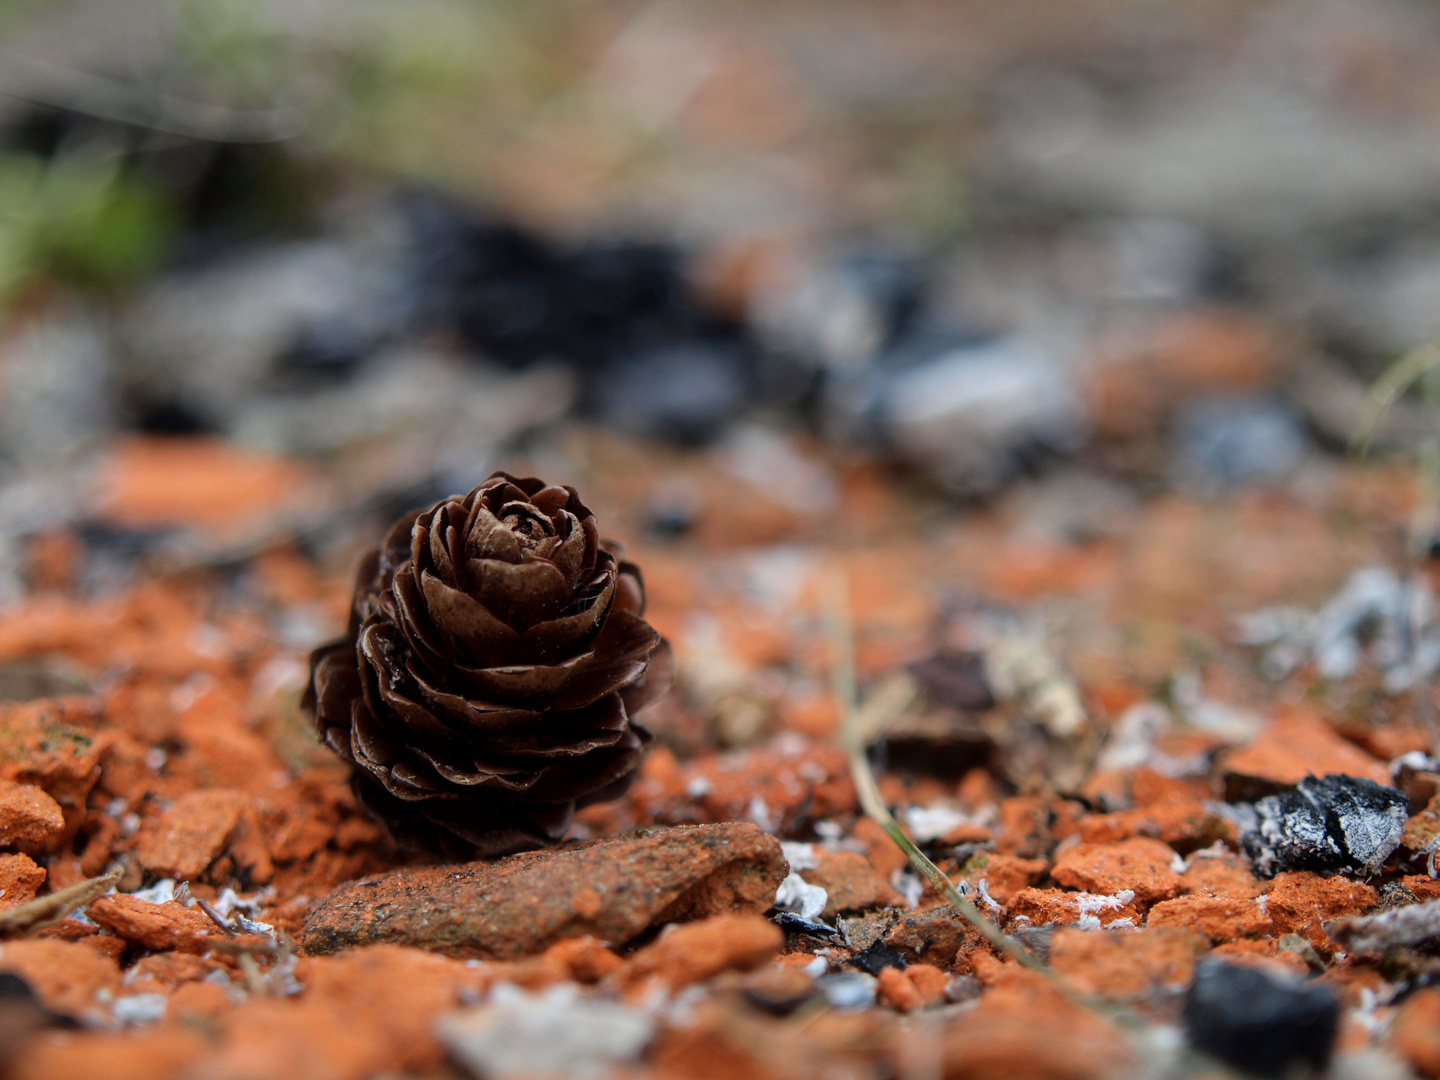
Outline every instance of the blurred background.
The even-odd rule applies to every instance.
[[[1395,359],[1440,333],[1440,7],[1431,2],[1037,0],[507,3],[500,0],[7,0],[0,16],[0,598],[57,585],[104,594],[148,567],[229,566],[283,542],[336,567],[398,511],[469,487],[502,463],[579,483],[631,543],[727,547],[834,541],[902,520],[923,531],[957,515],[1006,511],[1004,535],[1077,546],[1114,536],[1161,492],[1205,501],[1245,490],[1307,492],[1338,468],[1374,381]],[[1428,428],[1424,403],[1400,400],[1375,438],[1380,454],[1414,448]]]

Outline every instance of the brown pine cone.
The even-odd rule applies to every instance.
[[[353,765],[352,784],[361,802],[389,825],[396,837],[456,857],[499,854],[543,846],[562,838],[577,807],[615,798],[628,787],[649,736],[631,717],[669,688],[674,664],[668,645],[643,618],[644,592],[640,572],[617,547],[599,539],[595,519],[573,489],[497,472],[475,490],[401,519],[360,567],[347,635],[315,651],[305,703],[324,742]]]

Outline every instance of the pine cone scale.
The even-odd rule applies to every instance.
[[[663,692],[673,673],[673,657],[659,634],[643,620],[644,590],[639,570],[600,537],[593,515],[572,489],[498,473],[475,490],[401,519],[361,566],[347,639],[315,651],[306,702],[321,738],[353,765],[356,794],[398,834],[454,853],[487,854],[550,843],[562,835],[576,806],[617,795],[632,777],[649,736],[631,716]]]

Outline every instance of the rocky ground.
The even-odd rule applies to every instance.
[[[631,524],[646,511],[646,479],[613,464],[643,450],[612,435],[580,430],[565,437],[572,467],[647,572],[653,622],[677,644],[682,687],[643,717],[658,737],[629,796],[582,812],[569,847],[456,870],[402,855],[352,801],[343,768],[315,744],[296,707],[306,665],[295,627],[339,627],[350,585],[284,544],[230,567],[149,574],[103,600],[74,594],[79,542],[57,533],[33,544],[33,594],[9,611],[0,638],[6,684],[0,819],[6,911],[109,870],[115,890],[53,924],[0,944],[0,969],[20,976],[42,1008],[38,1034],[6,1045],[16,1077],[588,1074],[611,1067],[659,1075],[884,1075],[922,1068],[953,1076],[1189,1075],[1210,1069],[1186,1050],[1184,1006],[1198,966],[1215,959],[1276,974],[1279,1017],[1253,1040],[1287,1045],[1285,980],[1322,991],[1340,1012],[1333,1068],[1341,1075],[1394,1075],[1437,1067],[1431,926],[1390,938],[1376,917],[1440,899],[1429,862],[1440,819],[1430,746],[1407,698],[1384,691],[1383,615],[1321,607],[1348,567],[1382,559],[1404,521],[1404,476],[1337,463],[1317,467],[1300,490],[1253,492],[1205,502],[1169,495],[1133,507],[1084,540],[1041,528],[1066,509],[1064,484],[1025,485],[993,508],[958,515],[921,502],[882,471],[795,452],[835,479],[835,505],[804,515],[776,490],[739,484],[703,452],[664,464],[735,495],[709,503],[692,538],[655,541]],[[992,918],[1046,961],[1040,973],[999,955],[907,866],[904,854],[859,810],[826,681],[831,656],[819,606],[835,574],[848,578],[861,679],[884,724],[868,733],[885,800],[908,831]],[[210,520],[217,529],[266,512],[302,477],[282,463],[206,444],[213,483],[193,490],[174,483],[171,440],[117,448],[111,513],[127,520]],[[1246,847],[1244,805],[1331,773],[1401,786],[1399,822],[1370,815],[1380,862],[1298,848],[1258,873],[1267,845]],[[1320,607],[1318,633],[1353,637],[1355,671],[1324,681],[1306,656],[1289,671],[1265,668],[1267,650],[1237,641],[1236,615],[1282,602]],[[1324,1058],[1323,1034],[1296,1044]]]
[[[1440,1076],[1440,750],[1431,685],[1440,662],[1432,492],[1418,467],[1436,428],[1433,396],[1395,400],[1363,461],[1346,450],[1386,365],[1440,333],[1440,17],[1426,4],[1227,3],[592,5],[553,24],[485,4],[396,9],[320,3],[179,22],[108,0],[13,17],[0,62],[0,1024],[0,1074],[52,1078],[900,1077]],[[344,629],[356,560],[402,512],[471,488],[495,467],[574,485],[645,574],[649,620],[675,647],[677,687],[638,718],[656,737],[627,795],[580,811],[562,847],[453,866],[401,847],[354,802],[345,766],[319,745],[300,706],[311,650]],[[838,663],[858,676],[853,728],[889,813],[964,896],[957,908],[862,809],[831,677]]]

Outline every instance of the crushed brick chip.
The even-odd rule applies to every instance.
[[[522,853],[496,861],[399,871],[348,884],[313,907],[299,940],[309,953],[322,953],[379,941],[419,946],[458,956],[506,960],[536,952],[560,939],[588,934],[615,945],[627,943],[653,925],[731,912],[764,912],[772,905],[786,866],[778,840],[750,824],[732,823],[657,830],[641,837],[596,841],[558,850]]]

